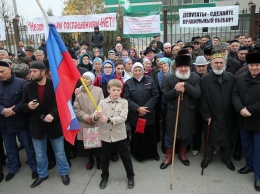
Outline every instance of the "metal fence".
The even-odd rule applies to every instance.
[[[217,36],[223,41],[232,40],[237,35],[242,35],[251,36],[255,41],[255,43],[260,43],[260,8],[255,12],[256,6],[253,11],[252,6],[251,9],[244,9],[240,11],[239,18],[239,22],[238,26],[226,27],[204,28],[200,27],[194,28],[181,28],[179,25],[178,12],[167,14],[167,21],[163,21],[167,26],[167,32],[165,36],[161,36],[161,42],[169,42],[175,44],[179,40],[186,42],[191,41],[192,37],[198,36],[202,36],[207,34],[212,37]],[[22,18],[16,17],[11,19],[7,18],[4,18],[6,34],[6,40],[1,42],[4,48],[10,52],[16,54],[18,46],[18,41],[23,41],[26,46],[31,46],[37,49],[40,43],[40,39],[45,38],[43,34],[32,35],[28,35],[27,26],[27,22]],[[73,42],[76,38],[80,42],[84,40],[90,42],[91,33],[84,32],[86,33],[61,33],[61,36],[67,47],[70,48],[73,46]],[[139,51],[146,48],[150,43],[153,38],[149,37],[147,38],[142,38],[124,39],[125,44],[129,47],[130,45],[135,48]],[[107,53],[111,48],[117,36],[122,36],[122,26],[121,27],[118,21],[118,31],[112,32],[102,32],[106,38],[106,42],[104,46],[104,52]]]

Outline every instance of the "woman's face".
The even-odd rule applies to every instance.
[[[148,62],[144,63],[144,70],[147,71],[151,69],[152,65],[151,61],[146,61]]]
[[[89,63],[89,58],[86,56],[84,56],[82,60],[82,61],[84,65],[88,65]]]
[[[131,72],[132,66],[132,60],[128,61],[125,65],[125,67],[124,67],[126,71]]]
[[[97,71],[101,71],[102,65],[100,62],[95,62],[94,65],[94,69]]]
[[[84,82],[86,85],[86,86],[90,86],[92,83],[91,79],[87,76],[83,76],[82,78]]]
[[[137,79],[141,78],[143,74],[143,72],[142,68],[138,67],[134,68],[133,72],[133,76]]]
[[[120,75],[118,76],[122,77],[122,72],[124,71],[124,67],[123,64],[119,64],[121,65],[117,65],[115,68],[116,75]]]
[[[88,52],[84,49],[80,51],[80,56],[82,56],[82,55],[87,53]]]
[[[135,57],[135,51],[134,50],[130,50],[130,56],[131,58]]]
[[[112,71],[112,65],[110,63],[106,63],[104,66],[104,70],[103,70],[105,75],[111,75]]]

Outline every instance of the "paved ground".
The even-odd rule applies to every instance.
[[[43,193],[54,194],[100,194],[104,193],[122,194],[126,193],[145,194],[157,194],[161,193],[166,194],[170,193],[179,194],[248,194],[257,193],[253,186],[253,174],[241,175],[236,172],[233,172],[227,169],[225,165],[221,161],[220,156],[215,156],[214,160],[204,172],[204,176],[200,175],[201,171],[200,164],[202,156],[202,153],[193,157],[190,151],[187,156],[190,160],[191,164],[188,168],[181,163],[176,156],[173,180],[173,191],[170,190],[170,177],[171,167],[161,171],[159,168],[161,162],[164,157],[161,152],[161,161],[157,162],[158,161],[151,160],[140,163],[135,160],[133,162],[135,173],[135,185],[134,189],[130,190],[127,187],[127,180],[125,176],[125,172],[121,159],[116,163],[110,162],[110,177],[106,190],[100,190],[99,187],[100,177],[101,171],[94,168],[89,171],[86,170],[85,165],[87,160],[84,158],[77,158],[72,161],[72,167],[69,174],[71,181],[70,186],[64,186],[55,168],[49,171],[49,178],[36,188],[31,189],[30,186],[33,181],[31,178],[31,172],[27,164],[25,164],[26,159],[25,157],[24,150],[20,152],[22,164],[22,166],[19,171],[11,181],[7,182],[3,181],[0,185],[0,193],[3,194],[39,194]],[[244,160],[238,162],[234,161],[236,170],[244,166]],[[7,173],[7,168],[5,165],[4,170],[5,176]]]

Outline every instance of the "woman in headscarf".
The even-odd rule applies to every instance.
[[[126,74],[130,77],[132,77],[132,68],[133,64],[132,60],[128,57],[124,58],[123,59],[124,67]]]
[[[135,62],[140,62],[141,60],[138,56],[138,54],[136,50],[137,49],[132,48],[128,50],[128,55],[132,61],[134,65]]]
[[[114,72],[114,64],[111,60],[107,60],[103,62],[102,67],[102,74],[95,78],[94,82],[94,86],[97,86],[101,88],[103,92],[104,97],[107,98],[109,95],[107,88],[107,86],[108,82],[112,79],[117,79],[121,81],[123,85],[123,90],[121,94],[121,98],[123,96],[124,90],[124,83],[119,75],[116,75]],[[117,162],[118,160],[118,155],[119,154],[115,153],[111,155],[111,158],[113,162]]]
[[[96,57],[93,61],[93,69],[91,71],[95,76],[96,77],[97,77],[102,74],[102,59],[98,57]]]
[[[91,71],[92,70],[92,66],[89,56],[90,55],[84,54],[80,57],[80,61],[79,66],[84,68],[88,70],[86,71]]]
[[[100,169],[102,168],[101,159],[100,161],[101,155],[101,148],[85,149],[84,150],[83,141],[83,128],[92,128],[96,127],[95,123],[92,122],[91,115],[95,113],[95,108],[90,98],[84,88],[85,87],[81,87],[81,92],[77,94],[74,103],[74,107],[75,113],[79,121],[79,122],[81,129],[78,133],[77,136],[77,144],[78,150],[77,152],[78,156],[83,157],[89,157],[89,161],[86,166],[87,170],[91,170],[93,168],[94,162],[94,155],[95,155],[97,163],[97,168]],[[97,104],[103,99],[104,99],[103,92],[99,87],[93,86],[93,83],[95,78],[94,74],[90,72],[87,72],[83,74],[82,78],[92,95],[94,99]]]
[[[151,60],[145,57],[143,60],[144,74],[145,78],[146,77],[150,76],[149,77],[153,78],[153,80],[157,81],[157,73],[160,71],[157,69],[152,68],[152,64]]]
[[[151,77],[145,77],[144,72],[143,65],[138,62],[133,65],[132,69],[133,77],[127,81],[126,80],[125,87],[124,98],[128,100],[129,112],[128,117],[128,121],[131,127],[132,132],[131,147],[131,153],[137,160],[142,161],[149,158],[152,158],[158,161],[159,157],[157,150],[156,130],[154,122],[155,118],[155,106],[157,102],[159,96],[157,86],[154,81]],[[142,119],[146,119],[146,123],[144,133],[135,133],[138,118],[138,114]]]

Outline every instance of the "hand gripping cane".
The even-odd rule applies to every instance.
[[[202,177],[203,175],[204,169],[208,166],[204,166],[206,165],[204,164],[206,160],[207,151],[208,147],[209,136],[210,132],[210,125],[208,125],[207,133],[206,140],[204,147],[204,151],[203,160],[201,164],[202,171],[201,172]]]

